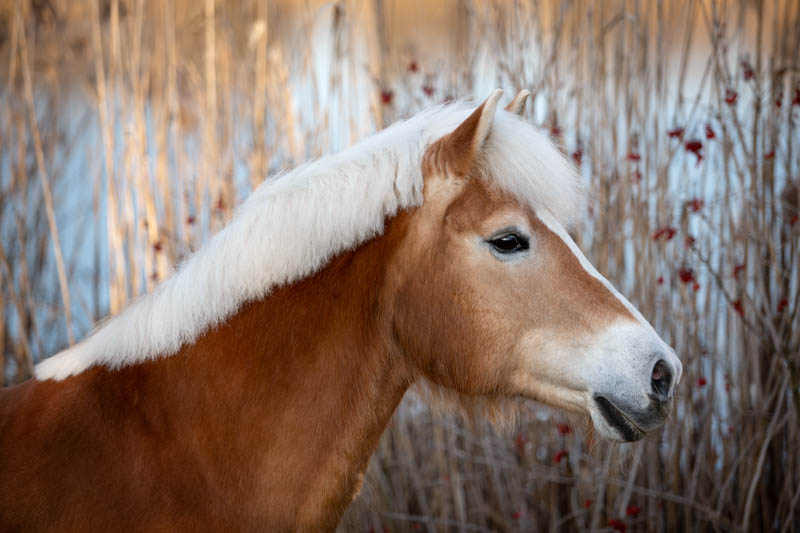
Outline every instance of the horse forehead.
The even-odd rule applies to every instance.
[[[455,220],[463,223],[479,221],[498,211],[512,209],[530,218],[535,216],[534,212],[525,206],[511,195],[489,180],[474,178],[465,181],[460,190],[449,201],[446,213],[448,220]]]

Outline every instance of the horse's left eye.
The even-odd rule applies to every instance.
[[[527,239],[516,234],[512,233],[490,240],[489,243],[493,246],[497,252],[504,254],[509,254],[529,249],[529,243]]]

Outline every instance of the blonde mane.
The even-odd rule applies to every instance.
[[[476,108],[471,104],[457,103],[429,109],[406,121],[399,122],[340,153],[323,158],[266,180],[241,204],[230,223],[152,292],[130,303],[122,312],[106,321],[80,343],[36,365],[37,379],[63,379],[98,364],[116,368],[174,354],[183,346],[194,342],[202,333],[231,317],[244,303],[266,297],[274,288],[300,280],[318,271],[336,255],[353,248],[383,232],[385,220],[400,211],[423,203],[422,157],[430,144],[453,130]],[[501,187],[536,210],[545,209],[567,227],[583,209],[582,187],[574,169],[545,135],[513,113],[498,110],[483,151],[495,182]]]

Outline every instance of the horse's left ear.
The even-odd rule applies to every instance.
[[[484,143],[490,132],[498,101],[504,92],[497,88],[478,108],[451,133],[442,139],[442,146],[445,150],[446,165],[449,170],[461,175],[466,175],[471,169]]]

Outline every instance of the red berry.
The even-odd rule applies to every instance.
[[[560,464],[562,460],[563,459],[568,455],[567,451],[562,449],[555,454],[553,458],[553,462],[557,464]]]
[[[704,206],[704,200],[697,198],[693,198],[686,202],[686,206],[693,212],[699,212]]]
[[[684,128],[680,127],[676,127],[676,128],[667,131],[668,137],[673,138],[677,138],[679,139],[683,137],[684,132]]]
[[[693,269],[685,267],[679,270],[678,274],[680,279],[683,283],[687,283],[691,282],[695,280],[694,275]]]
[[[751,65],[747,61],[743,60],[741,63],[743,70],[743,76],[745,80],[751,80],[755,77],[754,71]]]
[[[609,519],[608,524],[611,528],[618,532],[623,533],[627,530],[627,526],[623,521],[616,519]]]
[[[524,451],[526,442],[524,435],[520,433],[516,437],[514,443],[517,452],[520,456],[524,455]]]
[[[664,227],[657,230],[652,236],[652,240],[659,240],[663,236],[667,242],[673,238],[677,231],[674,227]]]
[[[701,141],[696,139],[686,141],[685,145],[685,149],[693,154],[698,157],[698,160],[702,158],[702,151],[703,145]]]

